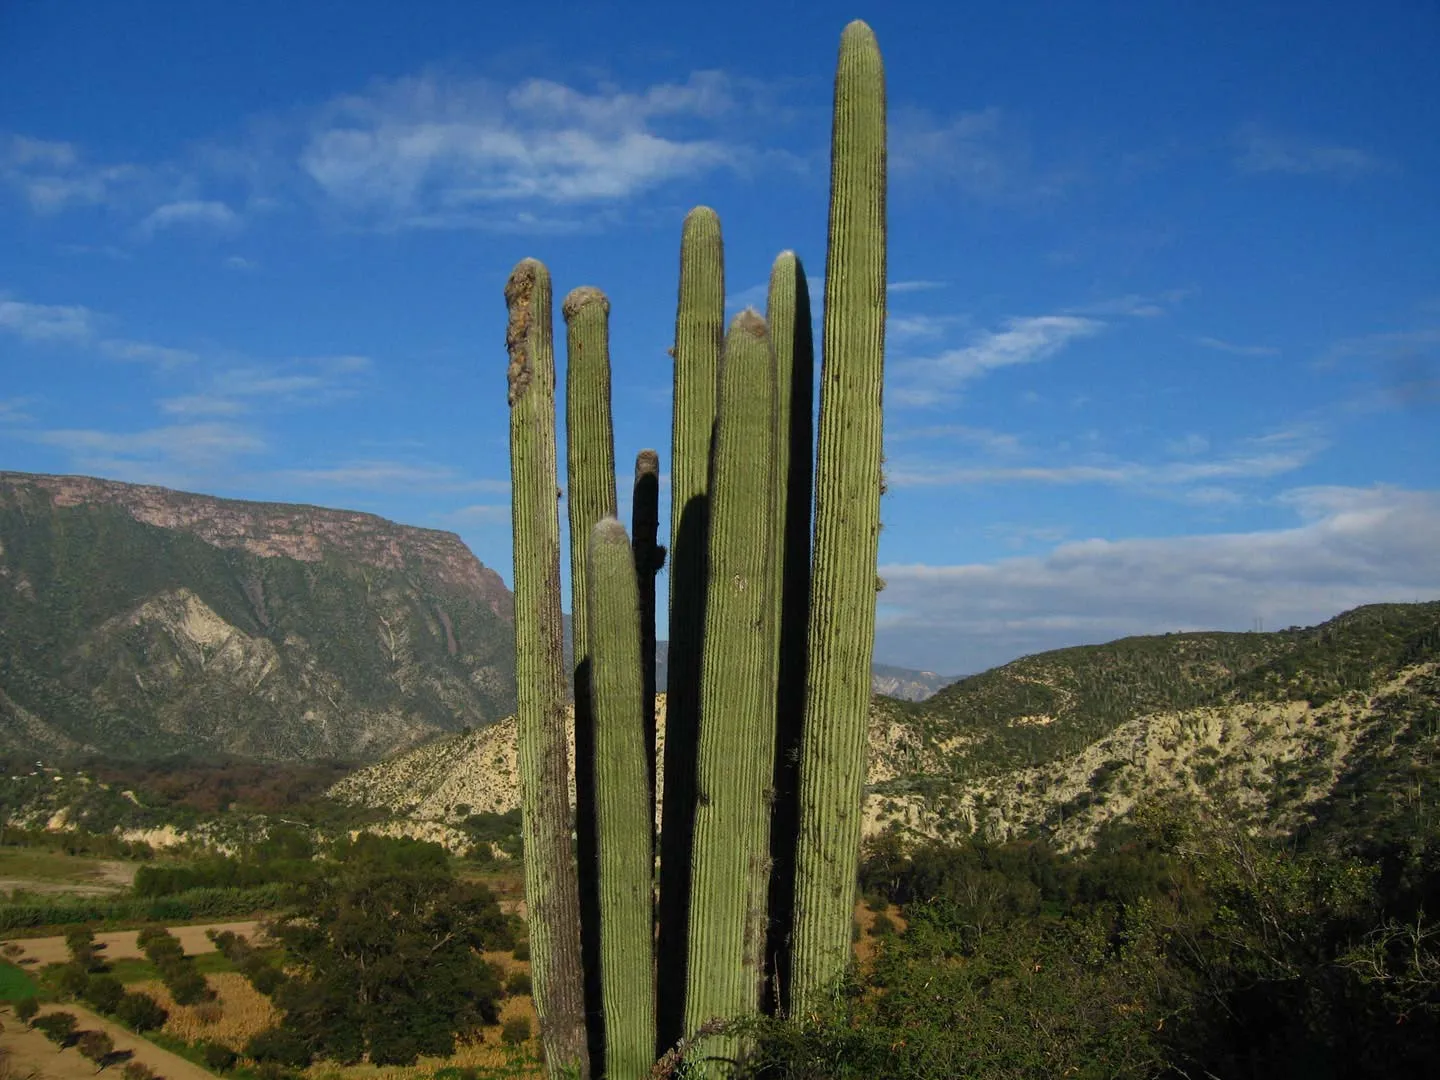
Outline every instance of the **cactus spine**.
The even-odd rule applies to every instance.
[[[809,632],[809,669],[801,768],[800,836],[797,870],[792,993],[792,1011],[803,1016],[847,968],[859,846],[876,595],[882,443],[882,392],[886,294],[886,138],[884,70],[872,29],[857,20],[842,35],[834,98],[831,187],[815,508],[815,544]]]
[[[714,439],[708,581],[702,675],[686,1012],[687,1031],[713,1018],[733,1018],[758,1012],[763,979],[769,879],[769,833],[775,734],[776,659],[774,641],[773,537],[770,523],[775,515],[775,373],[765,322],[758,313],[748,309],[735,317],[726,339]],[[707,1049],[731,1057],[739,1044],[724,1037]]]
[[[596,797],[600,923],[600,970],[605,1027],[604,1068],[608,1080],[638,1080],[648,1075],[655,1056],[655,1019],[652,958],[652,848],[653,808],[647,786],[646,726],[642,718],[643,685],[639,595],[634,559],[622,525],[611,516],[597,523],[589,535],[586,623],[590,653],[594,730],[594,789]]]
[[[686,216],[682,234],[679,297],[676,325],[672,425],[669,661],[664,776],[665,791],[661,835],[658,959],[658,1050],[662,1052],[683,1036],[691,862],[694,834],[696,749],[699,727],[700,650],[704,631],[709,515],[708,476],[718,374],[724,337],[724,265],[720,222],[713,209],[697,207]]]
[[[508,375],[514,552],[518,743],[523,805],[522,828],[535,1000],[541,1020],[541,1035],[552,1076],[567,1068],[588,1077],[579,932],[579,905],[575,862],[571,854],[560,593],[560,545],[556,479],[555,392],[550,277],[544,265],[528,258],[516,266],[506,284]]]

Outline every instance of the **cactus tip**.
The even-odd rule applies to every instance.
[[[646,448],[637,453],[635,465],[635,477],[638,481],[643,475],[658,475],[659,467],[659,457],[657,451]]]
[[[584,308],[596,304],[601,305],[605,314],[608,315],[610,308],[608,299],[601,289],[590,286],[581,286],[574,289],[567,295],[562,304],[562,314],[567,323],[574,319]]]
[[[616,544],[623,543],[628,544],[628,537],[624,526],[616,517],[608,516],[599,520],[592,529],[592,544]]]
[[[507,280],[504,293],[509,315],[506,336],[506,342],[509,361],[507,372],[509,404],[513,407],[524,395],[534,375],[527,341],[533,321],[533,299],[537,284],[548,279],[548,273],[543,263],[533,258],[525,258],[517,264]]]
[[[731,331],[746,334],[762,341],[767,337],[768,331],[765,318],[753,308],[748,307],[735,316],[731,324]]]

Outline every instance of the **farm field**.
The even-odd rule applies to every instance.
[[[74,1047],[59,1050],[38,1030],[29,1029],[7,1009],[0,1032],[0,1048],[7,1052],[12,1075],[40,1080],[92,1080],[96,1073],[96,1067]],[[178,1055],[166,1050],[80,1005],[70,1003],[42,1008],[41,1015],[53,1012],[69,1012],[77,1018],[81,1030],[101,1030],[112,1037],[117,1057],[129,1052],[127,1059],[143,1063],[165,1080],[215,1080],[212,1073]]]
[[[139,864],[134,862],[26,848],[0,847],[0,892],[65,893],[80,895],[104,895],[118,892],[131,886]]]

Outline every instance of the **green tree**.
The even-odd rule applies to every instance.
[[[138,1033],[162,1028],[168,1018],[168,1012],[153,998],[141,992],[126,992],[115,1007],[115,1014],[120,1021]]]
[[[410,1064],[421,1054],[451,1054],[456,1037],[498,1020],[499,980],[480,952],[513,946],[512,927],[485,886],[455,881],[443,847],[364,835],[355,842],[339,845],[333,871],[304,889],[296,909],[276,920],[275,933],[302,974],[286,980],[273,995],[284,1016],[281,1028],[296,1035],[314,1055],[344,1062],[358,1061],[366,1051],[376,1063]]]
[[[114,1013],[125,993],[123,985],[113,974],[91,975],[83,996],[86,1002],[102,1013]]]

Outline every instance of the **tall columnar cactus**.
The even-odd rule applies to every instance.
[[[646,730],[642,715],[643,686],[639,594],[632,551],[620,521],[608,516],[589,533],[586,632],[590,653],[594,727],[594,789],[596,796],[600,922],[600,970],[605,1023],[604,1074],[609,1080],[637,1080],[648,1075],[655,1056],[655,1010],[652,961],[652,805],[648,794]]]
[[[844,970],[850,956],[850,927],[857,870],[876,599],[882,444],[882,390],[886,295],[886,120],[883,64],[874,34],[863,22],[852,22],[843,33],[835,82],[830,210],[816,480],[814,558],[809,634],[809,668],[801,769],[800,835],[792,976],[792,1011],[804,1015]]]
[[[651,806],[650,815],[653,850],[656,785],[656,695],[657,687],[656,664],[656,577],[665,562],[666,547],[658,543],[659,457],[654,449],[643,449],[636,456],[632,502],[632,542],[640,610],[641,660],[643,669],[641,710],[646,734],[647,775]]]
[[[758,1013],[763,983],[770,859],[769,842],[775,734],[776,672],[772,521],[776,511],[775,372],[765,321],[748,308],[734,319],[726,339],[714,440],[708,582],[702,678],[690,924],[686,1026],[692,1031],[714,1017],[729,1018]],[[726,1038],[707,1050],[729,1057],[739,1044]]]
[[[599,897],[596,876],[596,794],[593,789],[594,724],[589,683],[592,673],[585,613],[587,609],[587,551],[592,529],[598,521],[616,514],[616,494],[608,337],[609,302],[599,289],[583,286],[570,291],[561,307],[567,329],[566,410],[568,505],[571,548],[571,593],[574,707],[575,711],[576,843],[581,920],[581,941],[591,1062],[597,1074],[604,1072],[605,1040],[600,978]]]
[[[551,285],[547,269],[529,258],[516,265],[505,288],[508,317],[507,335],[514,554],[518,742],[522,792],[522,828],[535,1000],[541,1020],[541,1035],[552,1076],[568,1069],[588,1076],[579,930],[579,904],[575,862],[571,852],[566,750],[560,567]]]
[[[799,760],[807,677],[807,636],[810,599],[811,505],[813,486],[813,406],[814,360],[811,306],[804,267],[795,253],[786,250],[773,263],[768,293],[767,319],[776,372],[775,451],[780,493],[772,529],[773,559],[772,582],[778,668],[774,778],[775,801],[771,843],[770,931],[766,954],[771,977],[767,1007],[784,1010],[790,981],[788,943],[794,910],[794,863],[798,824]]]
[[[682,233],[679,294],[674,351],[671,476],[670,614],[664,778],[665,792],[661,836],[658,948],[658,1032],[661,1051],[683,1036],[691,862],[694,835],[695,757],[699,725],[700,650],[704,632],[709,514],[708,476],[711,438],[716,406],[716,383],[724,337],[724,262],[719,219],[713,210],[699,206],[687,215]]]

